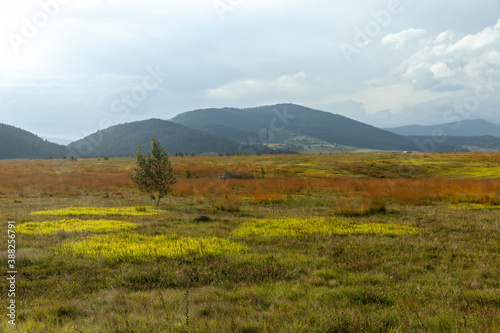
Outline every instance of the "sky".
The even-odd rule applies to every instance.
[[[500,125],[500,0],[354,0],[169,0],[30,0],[16,1],[0,0],[0,122],[22,128],[43,137],[75,140],[115,124],[153,118],[169,119],[182,112],[211,107],[251,107],[281,103],[293,103],[338,114],[382,128],[413,124],[430,125],[482,118]]]

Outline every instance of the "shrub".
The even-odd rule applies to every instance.
[[[194,222],[198,223],[203,222],[210,222],[212,219],[210,217],[203,215],[201,216],[200,216],[194,219]]]
[[[386,205],[382,202],[375,202],[363,207],[359,209],[339,208],[334,211],[334,214],[338,216],[351,217],[364,217],[373,215],[378,214],[383,214],[387,213]]]
[[[148,193],[151,204],[153,204],[153,200],[157,198],[155,205],[158,206],[161,198],[167,195],[171,190],[172,185],[176,183],[176,179],[173,173],[173,169],[168,158],[168,154],[164,148],[160,146],[160,142],[155,137],[151,137],[151,148],[150,153],[146,156],[142,154],[142,150],[140,146],[136,149],[136,167],[134,168],[135,172],[131,177],[141,191]]]

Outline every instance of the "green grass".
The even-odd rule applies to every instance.
[[[160,208],[169,214],[119,218],[124,222],[131,218],[138,228],[127,233],[115,232],[92,236],[70,233],[62,236],[18,234],[19,288],[18,331],[73,332],[75,327],[84,332],[160,332],[186,332],[186,305],[188,309],[190,331],[212,332],[253,331],[259,332],[398,331],[471,331],[495,331],[499,324],[500,305],[498,260],[499,218],[494,210],[459,211],[450,209],[447,204],[424,206],[388,205],[394,213],[339,219],[310,216],[328,214],[332,208],[323,194],[309,199],[270,205],[242,204],[240,212],[232,213],[212,210],[212,202],[178,197],[169,197]],[[25,206],[3,202],[4,219],[20,221],[31,218],[29,211],[68,205],[68,201],[80,201],[88,207],[100,203],[100,197],[82,196],[76,198],[24,198]],[[134,192],[124,192],[125,201],[134,202],[143,199]],[[195,221],[201,214],[208,217],[203,224]],[[387,231],[400,233],[391,237],[383,236]],[[313,198],[317,205],[309,205]]]
[[[158,210],[143,209],[147,196],[125,187],[115,192],[84,189],[78,195],[36,196],[0,193],[0,221],[16,221],[16,296],[17,326],[10,328],[5,319],[0,322],[0,332],[345,332],[498,332],[500,328],[500,217],[494,204],[460,203],[444,200],[429,200],[424,204],[405,204],[385,199],[385,210],[358,214],[364,208],[341,194],[309,190],[284,196],[282,200],[263,203],[247,200],[238,203],[238,210],[216,210],[212,198],[169,196],[162,201]],[[483,155],[456,154],[426,154],[410,156],[395,154],[356,155],[352,154],[324,155],[320,156],[265,156],[206,158],[212,163],[246,163],[265,167],[267,177],[275,177],[279,170],[302,171],[299,177],[421,177],[446,173],[443,177],[461,177],[466,165],[477,163]],[[125,158],[103,162],[125,167],[131,163]],[[104,228],[99,230],[71,230],[71,225]],[[339,207],[354,207],[341,216],[335,215]],[[6,292],[0,295],[0,304],[7,306],[9,299]],[[2,278],[0,289],[7,291],[10,283]],[[0,234],[0,242],[7,244],[7,230]],[[487,154],[484,166],[497,164]],[[127,230],[106,229],[111,226],[130,226]],[[5,262],[9,258],[5,246],[1,254]],[[119,212],[101,206],[122,207]],[[189,163],[189,158],[179,159],[178,163]],[[115,222],[104,223],[111,216]],[[81,160],[81,164],[98,162]],[[413,166],[410,171],[400,165]]]

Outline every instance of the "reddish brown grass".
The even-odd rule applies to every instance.
[[[6,162],[4,161],[0,163],[0,193],[16,193],[27,196],[48,195],[77,195],[80,191],[100,189],[106,191],[114,191],[126,187],[134,185],[130,179],[130,170],[126,168],[102,167],[92,167],[78,162],[60,161],[16,161]]]
[[[227,180],[219,179],[206,179],[182,180],[175,185],[174,190],[178,194],[190,196],[213,197],[230,194],[244,198],[250,198],[255,202],[268,201],[276,201],[286,195],[303,194],[308,194],[317,192],[342,194],[343,196],[369,198],[373,201],[380,201],[384,199],[391,199],[399,202],[413,204],[421,204],[436,200],[461,201],[474,201],[488,203],[498,196],[500,185],[500,180],[491,180],[423,179],[419,180],[403,179],[358,179],[354,178],[326,180],[287,178],[259,179],[248,180],[232,179]]]
[[[246,200],[253,202],[276,202],[287,196],[320,193],[338,194],[352,198],[366,198],[378,202],[388,199],[410,204],[423,204],[434,200],[459,201],[472,201],[487,203],[500,200],[500,180],[464,179],[406,179],[342,178],[306,179],[285,173],[275,173],[273,178],[247,179],[219,179],[218,175],[226,169],[240,175],[259,175],[258,168],[244,164],[230,163],[224,158],[220,163],[208,162],[200,157],[193,157],[182,161],[174,168],[178,181],[173,188],[174,194],[210,199],[215,201],[225,199],[228,203]],[[72,162],[60,160],[28,161],[0,161],[0,193],[30,196],[45,195],[74,195],[88,191],[110,191],[118,193],[124,189],[135,186],[129,177],[132,171],[130,160],[125,164],[119,161],[114,164],[104,163],[100,164],[93,160]],[[193,171],[194,179],[182,179],[185,169]]]

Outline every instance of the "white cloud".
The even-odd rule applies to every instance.
[[[499,55],[497,50],[500,49],[500,19],[494,27],[487,27],[480,32],[459,37],[457,33],[450,30],[441,33],[434,39],[430,39],[426,42],[426,46],[412,55],[399,66],[398,72],[401,73],[401,77],[413,83],[416,89],[441,89],[443,85],[453,86],[459,84],[470,86],[479,77],[493,71],[498,71],[497,62]]]
[[[477,34],[473,35],[468,35],[464,37],[454,44],[449,47],[446,51],[446,53],[465,52],[469,52],[480,51],[480,50],[494,45],[498,46],[498,42],[500,41],[500,19],[495,26],[486,28],[482,31]]]
[[[394,49],[399,49],[412,42],[417,39],[421,39],[427,32],[423,29],[417,29],[411,28],[394,34],[390,34],[386,36],[382,39],[382,44],[390,47]]]
[[[299,73],[288,75],[283,75],[273,79],[265,80],[247,80],[232,82],[213,89],[209,89],[205,92],[207,97],[213,99],[232,101],[233,100],[252,98],[256,96],[271,96],[273,95],[278,98],[282,98],[296,94],[302,94],[308,88],[304,85],[306,77],[306,73],[303,71],[297,72]]]
[[[450,113],[456,118],[470,117],[475,118],[483,118],[498,122],[500,118],[495,108],[498,108],[500,99],[496,91],[499,85],[500,69],[500,20],[496,24],[483,28],[480,32],[465,34],[448,29],[420,39],[421,46],[417,51],[402,47],[408,40],[401,33],[390,35],[384,39],[384,45],[397,49],[401,55],[408,54],[386,80],[374,79],[366,81],[370,87],[368,91],[360,91],[349,98],[363,103],[367,112],[363,119],[384,127],[384,122],[392,126],[411,123],[428,124],[450,121]],[[474,105],[473,110],[465,112],[455,111],[455,105],[465,105],[466,101]],[[490,75],[493,79],[494,92],[490,93],[492,88],[483,86]],[[481,98],[478,102],[474,102],[479,88]],[[420,35],[409,33],[408,35]]]
[[[446,78],[451,77],[455,74],[454,73],[448,66],[445,62],[440,61],[430,66],[430,70],[434,75],[435,78]]]
[[[435,40],[435,43],[439,45],[446,45],[454,42],[461,38],[461,34],[459,32],[451,30],[446,30],[438,35]]]

